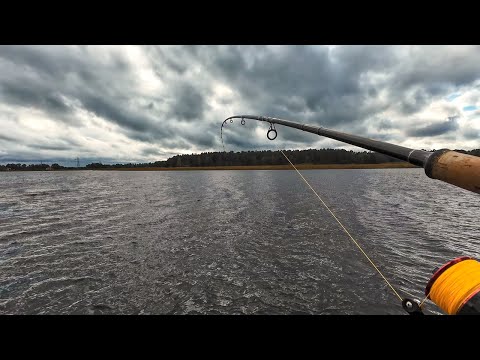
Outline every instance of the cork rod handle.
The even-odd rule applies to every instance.
[[[430,178],[437,179],[480,194],[480,157],[465,154],[445,149],[436,151],[428,160],[425,166],[425,172]]]

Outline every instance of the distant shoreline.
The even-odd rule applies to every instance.
[[[169,168],[159,167],[129,168],[103,169],[97,169],[103,171],[173,171],[218,170],[292,170],[291,165],[257,165],[253,166],[223,166],[201,167],[173,167]],[[373,169],[408,168],[417,168],[417,166],[404,162],[391,162],[393,163],[369,164],[302,164],[294,165],[300,170],[332,169]]]
[[[293,170],[291,165],[255,165],[251,166],[221,166],[199,167],[143,167],[121,168],[113,168],[87,169],[83,168],[79,169],[59,169],[51,170],[48,172],[67,171],[79,171],[83,170],[96,171],[185,171],[208,170]],[[321,169],[325,170],[332,169],[386,169],[417,168],[419,167],[406,162],[389,162],[391,163],[367,164],[302,164],[294,165],[300,170],[316,170]],[[35,169],[36,170],[13,170],[12,172],[16,172],[47,171]],[[0,171],[1,172],[9,172],[11,171]]]

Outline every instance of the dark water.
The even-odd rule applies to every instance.
[[[404,314],[400,302],[294,171],[96,172],[44,172],[0,173],[0,314]],[[391,169],[387,170],[311,170],[302,172],[401,294],[406,290],[420,298],[433,269],[457,256],[466,255],[480,258],[480,208],[478,195],[427,178],[421,169]],[[443,313],[427,300],[426,313]]]

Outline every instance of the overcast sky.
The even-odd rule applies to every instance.
[[[225,117],[237,114],[250,114],[272,116],[331,128],[415,148],[432,149],[480,149],[480,46],[210,46],[0,46],[0,162],[71,161],[78,156],[84,162],[147,162],[165,159],[176,154],[221,151],[220,126]],[[227,151],[270,149],[341,148],[361,150],[329,139],[279,126],[277,139],[272,142],[266,139],[267,124],[249,121],[243,126],[238,122],[227,125],[224,138]]]

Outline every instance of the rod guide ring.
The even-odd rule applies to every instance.
[[[271,128],[271,129],[268,130],[267,134],[267,138],[270,140],[275,140],[277,136],[277,132],[276,130]],[[270,133],[273,132],[274,134],[274,136],[272,137],[270,137]]]

